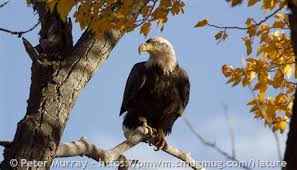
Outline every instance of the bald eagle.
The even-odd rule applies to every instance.
[[[137,63],[133,67],[127,80],[120,112],[120,116],[124,113],[123,127],[124,131],[137,129],[138,126],[148,125],[156,135],[153,135],[155,139],[155,144],[158,150],[168,146],[164,136],[171,133],[173,125],[177,118],[182,115],[188,103],[189,99],[190,84],[186,72],[181,68],[177,62],[174,49],[170,42],[164,38],[158,36],[150,39],[143,43],[139,47],[139,54],[142,52],[148,52],[150,56],[148,60],[149,61]]]

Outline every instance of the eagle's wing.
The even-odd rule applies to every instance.
[[[180,70],[180,75],[179,90],[180,96],[182,100],[182,106],[180,107],[181,109],[179,110],[179,114],[182,115],[189,101],[190,89],[190,84],[188,76],[186,72],[187,71],[184,71],[181,67]]]
[[[126,83],[123,99],[120,112],[120,116],[126,111],[130,101],[135,97],[138,92],[143,86],[144,85],[146,80],[145,71],[145,62],[141,62],[134,65],[130,73]]]

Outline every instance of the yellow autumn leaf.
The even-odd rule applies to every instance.
[[[255,114],[254,118],[258,119],[262,119],[264,117],[261,111],[256,111]]]
[[[283,121],[280,122],[279,125],[280,132],[283,133],[286,127],[287,123],[287,122],[283,120]]]
[[[171,11],[173,15],[179,14],[179,13],[184,11],[181,9],[185,6],[184,2],[181,1],[180,3],[179,1],[177,2],[172,6]]]
[[[269,32],[265,32],[261,34],[260,43],[265,42],[269,42],[270,40],[269,36]]]
[[[284,82],[284,74],[281,72],[283,71],[277,70],[274,76],[273,80],[273,84],[272,84],[274,88],[278,88],[281,87],[281,86]]]
[[[247,55],[250,55],[252,52],[252,46],[250,38],[246,37],[243,38],[246,48]]]
[[[235,6],[241,4],[243,0],[231,0],[231,3],[232,6]],[[230,0],[227,0],[229,1],[230,1]]]
[[[59,2],[58,1],[57,10],[61,17],[63,17],[67,16],[69,12],[70,12],[72,8],[78,1],[74,0],[61,0]]]
[[[265,92],[260,92],[258,96],[259,97],[259,101],[264,101],[265,97]]]
[[[259,109],[258,105],[254,105],[250,110],[249,112],[254,112],[258,110],[259,110]]]
[[[195,26],[193,27],[202,27],[207,25],[208,23],[208,19],[204,19],[202,20],[197,22]]]
[[[221,32],[219,32],[215,35],[215,39],[218,40],[222,38],[223,34],[223,32],[219,31]]]
[[[146,23],[141,26],[140,33],[141,33],[145,36],[147,36],[150,31],[151,27],[151,23],[149,22]]]
[[[275,100],[278,105],[282,105],[286,103],[287,103],[287,96],[285,94],[281,93],[279,94],[278,94],[276,98],[275,99]]]
[[[225,77],[228,77],[232,75],[233,71],[233,67],[230,65],[223,65],[222,70],[223,73]]]
[[[285,93],[288,94],[295,92],[295,85],[294,85],[290,83],[286,83],[286,88],[287,88]]]
[[[250,100],[247,104],[248,105],[258,105],[259,103],[258,104],[258,99],[254,99]]]
[[[286,76],[289,80],[290,79],[294,71],[290,65],[288,64],[287,63],[283,69],[283,72]]]
[[[243,87],[244,87],[252,82],[255,77],[256,73],[255,75],[255,72],[251,71],[247,72],[246,72],[244,77],[242,81],[242,83]]]
[[[270,26],[266,24],[262,24],[258,30],[256,34],[258,36],[264,32],[267,31],[269,31],[270,27]]]
[[[149,13],[152,9],[152,6],[145,6],[141,11],[141,15],[142,13],[143,17],[147,17]]]
[[[163,25],[163,24],[167,22],[167,17],[163,18],[160,18],[157,22],[157,26]]]
[[[274,17],[278,19],[281,19],[285,17],[283,16],[285,15],[278,13],[277,14],[276,13]]]
[[[266,10],[271,10],[275,7],[277,2],[274,0],[264,0],[263,3],[262,7],[261,8],[261,9]]]
[[[273,123],[273,131],[280,130],[281,133],[283,133],[286,127],[287,123],[287,119],[286,117],[282,117],[278,116]]]
[[[249,0],[248,3],[248,7],[250,7],[254,5],[261,0]]]
[[[284,28],[286,25],[283,21],[279,20],[276,20],[272,26],[274,28]]]

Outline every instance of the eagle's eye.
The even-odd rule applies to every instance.
[[[152,44],[155,45],[159,45],[159,42],[155,41],[152,41]]]

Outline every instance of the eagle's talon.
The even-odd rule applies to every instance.
[[[157,151],[164,149],[166,149],[168,144],[167,145],[167,141],[166,140],[162,129],[159,129],[157,133],[157,135],[153,140],[153,142],[156,147],[154,150]]]
[[[156,149],[153,150],[158,151],[166,148],[167,147],[167,143],[165,139],[166,138],[161,138],[156,145]]]
[[[155,145],[157,147],[153,150],[157,151],[161,150],[167,147],[167,142],[165,138],[164,133],[162,129],[158,129],[158,130],[149,126],[147,123],[147,122],[146,118],[140,117],[139,119],[142,124],[142,127],[146,128],[148,131],[147,133],[148,137],[148,141],[146,141],[144,142],[149,144],[149,146]]]
[[[142,124],[142,128],[143,127],[148,130],[147,134],[149,137],[150,138],[154,138],[156,136],[157,130],[154,128],[150,127],[147,123],[147,122],[146,118],[142,117],[140,117],[139,120],[140,120]]]

